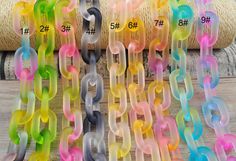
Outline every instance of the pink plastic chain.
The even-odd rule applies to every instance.
[[[219,83],[219,73],[217,61],[216,57],[213,54],[213,47],[216,42],[218,38],[219,22],[219,18],[213,8],[212,4],[212,0],[195,0],[196,5],[198,9],[198,18],[196,36],[197,40],[200,45],[200,57],[198,60],[197,66],[198,80],[201,88],[203,88],[205,93],[205,98],[206,100],[202,107],[203,114],[207,125],[215,130],[216,136],[215,150],[217,157],[219,161],[235,161],[236,157],[229,153],[236,150],[236,135],[231,134],[227,127],[229,123],[230,117],[227,106],[221,98],[216,95],[216,88]]]

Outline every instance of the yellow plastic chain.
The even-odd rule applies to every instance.
[[[31,131],[32,137],[36,143],[36,151],[30,156],[29,161],[46,161],[50,160],[50,149],[51,143],[55,140],[57,132],[57,119],[56,115],[50,108],[49,102],[56,96],[57,90],[57,79],[58,75],[55,67],[54,58],[55,39],[54,14],[54,9],[56,0],[37,0],[34,6],[34,16],[36,27],[36,46],[38,50],[38,58],[39,64],[38,69],[35,74],[34,87],[36,96],[41,103],[40,109],[37,109],[33,117]],[[49,85],[44,87],[43,83],[43,79],[49,80]],[[42,123],[46,124],[47,126],[43,128],[40,127]]]
[[[126,27],[126,31],[125,44],[128,49],[128,63],[127,79],[129,95],[131,106],[132,107],[129,114],[130,118],[130,123],[134,134],[136,145],[136,152],[135,150],[136,161],[144,161],[144,154],[150,155],[152,161],[160,161],[160,155],[158,145],[155,140],[153,131],[152,127],[153,121],[151,109],[147,101],[145,90],[145,76],[142,56],[142,52],[145,46],[145,30],[144,23],[139,16],[136,15],[136,10],[142,3],[139,5],[135,5],[135,3],[139,3],[139,1],[132,1],[131,4],[138,7],[129,10],[129,18]],[[137,77],[137,83],[135,82]]]

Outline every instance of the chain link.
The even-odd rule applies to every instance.
[[[83,60],[86,64],[89,64],[90,62],[90,58],[92,54],[95,56],[96,60],[97,63],[101,56],[101,50],[100,37],[101,33],[102,17],[101,13],[99,8],[100,6],[99,0],[93,0],[90,8],[87,9],[87,4],[89,3],[85,0],[80,0],[80,7],[79,5],[81,15],[83,16],[83,32],[81,40],[81,53]],[[93,44],[94,46],[94,52],[91,51],[90,53],[88,50],[88,44]]]
[[[19,145],[13,144],[15,143],[10,142],[8,149],[7,155],[5,155],[2,159],[2,161],[20,161],[24,160],[27,148],[28,139],[28,135],[27,132],[21,132],[23,131],[19,132],[20,141]]]
[[[136,148],[135,153],[136,161],[144,161],[144,154],[149,155],[153,161],[157,161],[161,160],[160,157],[159,148],[154,138],[154,135],[152,127],[153,120],[151,110],[146,98],[145,87],[145,79],[144,68],[142,60],[142,52],[145,46],[145,32],[144,23],[139,16],[136,15],[135,11],[142,3],[138,2],[132,2],[136,7],[129,10],[128,22],[126,26],[126,35],[125,44],[128,49],[128,64],[127,77],[128,89],[131,107],[129,114],[129,118],[132,130],[133,130],[136,144]],[[135,82],[137,77],[137,83]]]
[[[122,42],[124,32],[127,22],[127,7],[126,3],[120,3],[124,6],[119,6],[124,9],[121,14],[118,10],[118,6],[119,1],[114,0],[109,3],[111,10],[108,12],[111,12],[110,17],[108,17],[109,21],[109,44],[106,51],[107,63],[107,68],[109,72],[110,78],[110,90],[108,94],[108,122],[110,129],[108,133],[109,158],[109,160],[117,161],[120,160],[127,161],[131,161],[130,148],[131,150],[131,137],[129,125],[128,114],[129,110],[127,104],[127,92],[125,86],[125,74],[127,66],[126,59],[126,53],[125,48]]]
[[[79,8],[80,12],[83,17],[83,31],[81,41],[81,53],[83,61],[87,64],[89,68],[89,72],[82,78],[81,83],[81,99],[85,102],[85,106],[86,116],[84,120],[83,127],[84,136],[83,141],[83,153],[85,161],[92,161],[96,160],[103,161],[107,160],[106,157],[106,147],[104,139],[104,122],[103,117],[100,111],[100,102],[104,94],[103,80],[101,76],[97,72],[96,66],[96,62],[100,59],[101,55],[100,40],[102,20],[102,16],[99,8],[100,4],[99,5],[99,0],[88,1],[84,0],[80,0],[80,4]],[[94,97],[92,92],[89,87],[96,87],[96,92]],[[94,46],[94,50],[88,51],[88,46],[89,44]],[[87,6],[91,6],[88,9]]]
[[[13,27],[16,34],[22,38],[22,42],[21,47],[16,50],[14,57],[15,69],[15,73],[16,77],[20,80],[20,93],[17,98],[17,102],[14,108],[10,122],[9,127],[8,133],[11,140],[8,151],[7,155],[3,157],[3,160],[12,160],[19,161],[24,160],[27,148],[27,144],[29,143],[29,138],[31,135],[30,129],[31,127],[31,122],[34,114],[35,108],[35,95],[32,89],[32,82],[34,78],[34,74],[38,67],[38,60],[37,55],[34,49],[30,47],[30,37],[34,32],[33,10],[34,2],[32,1],[23,1],[19,0],[15,5],[13,9]],[[27,67],[26,63],[28,60],[30,63]],[[24,106],[26,107],[24,110]]]
[[[171,52],[173,60],[172,71],[170,75],[170,84],[173,96],[176,100],[180,101],[181,106],[181,110],[177,113],[176,119],[180,136],[182,140],[186,142],[190,152],[189,160],[194,161],[202,160],[204,159],[213,161],[217,160],[215,155],[212,150],[205,146],[199,146],[199,139],[201,138],[203,131],[203,127],[199,115],[198,111],[189,105],[189,101],[190,101],[194,94],[193,87],[190,76],[186,69],[186,64],[187,44],[188,38],[192,30],[193,20],[193,13],[192,9],[185,0],[182,1],[170,0],[170,3],[172,11],[171,24],[172,22],[172,43]],[[180,86],[180,83],[184,83],[184,87]],[[189,126],[193,124],[193,127]]]
[[[229,153],[235,151],[236,141],[236,135],[230,134],[229,130],[226,129],[229,123],[230,117],[227,105],[221,98],[217,96],[215,89],[219,83],[219,73],[217,60],[213,53],[213,47],[216,42],[218,38],[219,22],[219,18],[217,14],[214,10],[212,6],[212,1],[210,0],[202,1],[204,0],[195,0],[195,3],[198,9],[198,17],[196,33],[196,38],[200,46],[200,57],[196,66],[197,70],[198,80],[200,87],[204,89],[206,101],[202,106],[202,111],[207,125],[215,130],[216,136],[215,150],[217,157],[219,161],[228,161],[235,160],[236,157]]]
[[[55,17],[56,27],[60,35],[61,43],[61,47],[59,51],[59,66],[63,81],[63,110],[66,121],[64,123],[59,146],[61,160],[66,161],[82,161],[83,159],[82,150],[75,145],[75,143],[79,138],[82,132],[83,125],[82,124],[82,114],[80,106],[80,98],[79,94],[80,90],[79,88],[80,64],[80,54],[76,46],[75,31],[77,28],[76,22],[74,18],[76,14],[77,3],[73,0],[61,0],[56,3],[55,9]],[[70,58],[72,64],[67,65],[67,58]],[[75,126],[71,128],[71,124]],[[74,104],[72,109],[71,104]]]
[[[54,9],[56,1],[52,0],[44,1],[46,0],[37,0],[34,6],[34,16],[36,28],[36,47],[38,50],[38,56],[39,66],[35,74],[34,84],[34,88],[35,94],[39,101],[41,101],[41,105],[39,109],[37,109],[32,119],[32,124],[31,131],[32,137],[36,143],[36,151],[31,154],[29,158],[30,161],[42,160],[46,161],[50,159],[50,149],[51,143],[55,140],[57,132],[57,119],[56,115],[50,108],[49,102],[56,96],[57,92],[57,72],[55,68],[54,59],[55,38],[54,19]],[[49,80],[49,86],[44,86],[43,81],[44,79]],[[41,128],[42,123],[49,125]]]
[[[169,61],[169,48],[168,44],[169,30],[169,1],[151,1],[153,22],[153,39],[149,46],[149,50],[148,61],[150,70],[154,73],[155,80],[150,83],[148,89],[148,97],[150,108],[154,111],[156,116],[156,120],[153,126],[155,137],[160,149],[161,160],[169,161],[174,160],[178,161],[182,160],[178,146],[179,146],[179,136],[178,131],[175,120],[169,115],[169,108],[171,104],[171,100],[170,89],[169,84],[163,80],[163,73],[167,68]],[[157,51],[162,53],[162,57],[157,55]]]
[[[194,0],[198,11],[196,38],[200,46],[200,57],[197,63],[197,75],[200,87],[204,89],[206,100],[202,106],[202,111],[207,125],[215,130],[216,136],[215,150],[216,154],[209,148],[204,145],[200,145],[200,140],[203,133],[203,126],[198,111],[189,104],[194,94],[191,78],[187,70],[186,59],[188,44],[188,38],[191,34],[194,17],[194,13],[187,0],[151,0],[153,27],[153,39],[149,46],[148,64],[150,69],[154,74],[154,79],[148,87],[148,102],[146,97],[145,84],[145,76],[142,55],[146,40],[144,21],[137,15],[137,9],[145,2],[142,0],[113,0],[109,3],[110,13],[108,17],[109,35],[109,43],[106,50],[107,68],[110,74],[110,89],[108,93],[108,123],[110,128],[108,136],[109,160],[114,161],[118,160],[131,161],[130,151],[131,147],[131,135],[129,123],[133,132],[136,144],[135,156],[137,161],[145,161],[144,155],[150,155],[152,161],[169,160],[182,161],[179,149],[179,137],[186,143],[190,152],[189,160],[194,161],[206,160],[215,161],[229,161],[236,160],[236,157],[230,154],[236,148],[236,136],[230,133],[227,127],[230,120],[227,104],[216,94],[216,88],[219,83],[219,73],[217,60],[213,53],[213,47],[218,38],[219,18],[213,8],[211,0]],[[79,11],[83,18],[83,27],[81,41],[81,58],[88,66],[89,70],[80,83],[80,53],[76,45],[75,33],[77,29],[76,14],[77,0],[18,0],[13,9],[13,28],[16,34],[22,38],[21,46],[16,52],[14,57],[16,77],[20,80],[20,92],[10,121],[9,130],[10,143],[8,152],[2,159],[20,161],[24,159],[31,136],[36,143],[36,151],[30,155],[29,161],[49,161],[51,144],[56,139],[57,131],[57,116],[50,108],[50,102],[57,95],[57,73],[54,62],[55,36],[55,28],[60,33],[61,47],[59,51],[59,67],[62,75],[63,97],[63,108],[64,118],[59,148],[61,161],[106,161],[105,128],[103,117],[99,107],[104,94],[103,77],[97,73],[96,64],[102,56],[100,48],[102,19],[99,0],[88,1],[80,0]],[[172,71],[170,75],[170,85],[163,79],[163,73],[167,68],[169,61],[169,49],[168,42],[170,27],[172,35],[171,52],[172,60]],[[171,103],[170,88],[174,98],[180,102],[181,108],[176,117],[176,121],[168,114]],[[34,49],[30,47],[30,36],[36,31],[36,47],[38,55]],[[82,126],[81,98],[85,104],[86,115]],[[83,129],[84,134],[83,141],[83,151],[76,145],[81,135]],[[35,110],[35,97],[41,102],[40,107]],[[127,98],[127,91],[130,99],[131,108],[128,107]],[[128,48],[128,61],[127,61],[125,48]],[[48,85],[44,85],[43,80],[48,80]],[[153,119],[152,112],[155,113],[155,124]],[[169,5],[173,13],[169,14]],[[26,61],[31,62],[27,67]],[[94,93],[91,88],[96,88]],[[127,79],[124,77],[127,71]],[[71,59],[69,64],[67,58]]]

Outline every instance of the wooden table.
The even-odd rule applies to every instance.
[[[14,106],[15,101],[15,97],[19,94],[19,81],[0,81],[0,88],[1,86],[0,95],[0,128],[1,126],[0,135],[0,156],[3,156],[6,152],[9,142],[8,134],[7,131],[11,115],[11,111]],[[231,132],[236,134],[236,112],[235,108],[236,102],[236,78],[221,78],[221,82],[217,89],[218,96],[222,97],[228,105],[231,117],[229,128]],[[203,118],[202,119],[201,104],[203,103],[204,97],[203,90],[199,88],[196,80],[193,81],[195,92],[194,98],[190,101],[190,105],[198,110],[200,114],[204,127],[204,131],[203,140],[207,146],[212,147],[214,143],[215,139],[214,131],[208,127],[206,125]],[[58,128],[59,134],[58,132],[57,140],[52,144],[51,160],[55,161],[59,161],[58,146],[58,142],[60,134],[61,128],[61,121],[63,116],[62,111],[62,95],[61,86],[59,85],[58,93],[56,97],[50,104],[50,108],[55,111],[58,117]],[[105,95],[102,101],[101,105],[102,111],[107,119],[107,92],[109,87],[108,80],[105,80]],[[178,102],[172,98],[171,113],[174,117],[180,108],[179,102]],[[184,160],[188,160],[187,159],[189,155],[189,152],[185,144],[181,140],[180,147]],[[131,144],[133,144],[131,153],[134,160],[134,155],[135,143],[133,139]],[[28,150],[27,157],[34,149],[33,143],[30,147],[30,150]],[[105,118],[106,131],[106,135],[109,128]],[[39,106],[38,100],[36,108],[40,107]],[[147,80],[147,84],[149,84],[151,80]],[[150,157],[144,160],[149,161]]]

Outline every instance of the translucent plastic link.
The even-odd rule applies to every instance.
[[[217,14],[213,9],[211,0],[195,0],[195,3],[198,9],[198,14],[196,38],[198,40],[200,47],[200,57],[197,64],[196,68],[197,68],[198,79],[200,87],[204,89],[206,101],[202,104],[202,110],[206,123],[209,127],[213,128],[216,134],[215,152],[219,161],[231,161],[236,160],[236,156],[229,154],[236,151],[236,135],[230,134],[230,130],[226,130],[230,120],[230,116],[227,105],[225,103],[221,98],[217,96],[216,92],[216,88],[219,83],[219,73],[217,60],[213,53],[213,47],[216,42],[218,38],[219,24],[219,18]]]
[[[219,83],[219,72],[217,60],[213,53],[213,47],[218,38],[219,18],[212,5],[212,0],[194,0],[198,11],[196,38],[200,46],[200,57],[196,63],[198,81],[205,94],[205,101],[202,106],[202,110],[206,124],[216,132],[216,143],[213,151],[202,143],[203,126],[198,111],[188,103],[194,95],[193,87],[190,75],[187,70],[187,57],[188,39],[192,31],[194,20],[194,13],[187,0],[150,0],[150,2],[153,26],[146,26],[137,11],[147,1],[141,0],[110,0],[108,4],[109,12],[107,19],[109,30],[109,42],[106,50],[107,66],[110,78],[110,88],[108,92],[108,123],[109,127],[108,138],[108,159],[106,154],[105,133],[105,121],[100,109],[100,105],[104,94],[104,84],[102,76],[97,73],[96,63],[101,59],[101,34],[103,18],[101,13],[99,0],[73,0],[18,0],[13,7],[13,31],[22,38],[21,45],[17,50],[14,57],[15,69],[15,75],[20,81],[20,91],[17,97],[17,102],[12,113],[8,131],[10,142],[6,155],[0,157],[2,161],[24,161],[31,138],[36,144],[36,150],[29,157],[28,161],[50,161],[51,144],[57,138],[57,117],[50,107],[50,103],[55,97],[57,93],[57,80],[58,76],[54,62],[55,36],[56,30],[59,34],[61,43],[59,51],[59,68],[62,76],[63,102],[62,106],[63,112],[62,132],[60,136],[59,151],[61,161],[116,161],[120,160],[127,161],[132,161],[130,152],[132,145],[131,131],[132,129],[135,142],[135,161],[146,161],[146,154],[153,161],[183,161],[179,148],[180,138],[186,143],[190,153],[189,161],[235,161],[236,157],[230,154],[236,151],[236,135],[230,133],[228,127],[230,116],[227,105],[216,93],[216,88]],[[145,75],[142,55],[146,42],[145,27],[153,27],[151,35],[153,39],[149,45],[148,63],[150,69],[154,74],[154,78],[146,90]],[[78,29],[77,22],[77,7],[83,19],[81,43],[81,53],[77,45],[75,36]],[[171,103],[170,88],[174,98],[180,102],[181,109],[174,120],[169,114]],[[164,80],[163,76],[169,63],[169,37],[173,38],[171,42],[172,70],[169,77],[170,85]],[[82,78],[80,83],[80,65],[81,57],[88,68],[87,72]],[[36,47],[38,54],[30,45],[30,36],[36,33]],[[86,115],[82,123],[81,99],[84,103]],[[82,131],[84,134],[82,148],[79,147]],[[40,108],[35,108],[36,97],[40,102]],[[130,102],[131,109],[128,105],[128,95]],[[47,80],[47,85],[42,81]],[[172,35],[168,35],[170,30]]]
[[[56,27],[60,35],[61,43],[61,47],[59,51],[59,68],[63,79],[62,83],[63,89],[63,110],[66,121],[63,122],[62,133],[61,135],[59,148],[60,152],[60,156],[62,161],[82,161],[83,159],[82,150],[76,145],[76,141],[79,139],[82,132],[83,127],[82,120],[82,113],[80,107],[80,86],[79,82],[80,64],[80,54],[76,46],[75,31],[77,28],[76,22],[74,18],[76,15],[77,2],[76,4],[73,0],[61,0],[56,3],[55,10]],[[72,65],[67,63],[67,58],[70,58],[72,62]],[[73,105],[73,107],[70,106]]]
[[[131,137],[128,119],[128,114],[129,110],[127,106],[127,92],[125,86],[125,72],[127,67],[126,58],[126,53],[125,48],[122,42],[121,42],[123,37],[120,35],[124,34],[125,29],[127,22],[127,3],[122,3],[123,5],[122,7],[124,10],[121,15],[118,9],[118,5],[119,1],[113,0],[110,4],[111,11],[109,22],[109,43],[106,51],[107,61],[107,68],[109,72],[110,76],[110,90],[108,94],[108,122],[110,130],[109,129],[108,136],[109,160],[117,161],[120,160],[127,161],[131,161],[130,148],[131,150]]]
[[[84,134],[83,141],[83,156],[84,161],[107,161],[106,154],[106,147],[104,139],[105,128],[104,125],[104,120],[101,112],[100,111],[100,102],[103,97],[104,93],[103,78],[97,72],[96,66],[96,62],[100,59],[101,55],[100,40],[102,20],[102,16],[99,8],[100,4],[99,5],[99,0],[88,1],[84,0],[80,0],[79,10],[83,18],[83,31],[81,41],[81,54],[83,61],[87,64],[89,68],[89,72],[88,72],[82,77],[81,84],[81,98],[85,104],[85,108],[86,116],[83,123],[83,130]],[[88,51],[88,45],[92,45],[94,48],[94,50]],[[92,91],[90,87],[96,87],[95,93]],[[87,6],[91,6],[88,9]]]
[[[29,159],[29,161],[48,161],[50,156],[50,152],[52,140],[56,139],[54,138],[52,138],[52,136],[50,132],[47,128],[43,128],[45,129],[41,130],[40,134],[43,139],[41,143],[39,144],[37,144],[37,151],[33,153],[32,154]]]
[[[10,122],[8,131],[10,139],[11,139],[7,155],[2,158],[2,160],[7,161],[20,161],[24,160],[31,134],[30,127],[31,129],[31,122],[34,115],[35,109],[35,95],[32,89],[32,82],[34,78],[34,75],[38,67],[38,60],[36,51],[30,47],[30,37],[35,31],[34,27],[33,14],[34,1],[25,1],[21,0],[17,2],[13,8],[13,27],[16,34],[22,38],[21,48],[20,46],[15,53],[14,59],[15,69],[15,73],[16,77],[20,80],[20,92],[17,98],[17,102],[14,108]],[[29,64],[30,65],[26,65],[28,60]]]
[[[101,55],[100,38],[101,33],[102,17],[101,13],[99,9],[100,3],[99,5],[99,0],[93,0],[92,3],[92,7],[91,7],[87,9],[87,3],[90,3],[85,0],[80,0],[80,4],[79,9],[80,12],[83,17],[83,32],[81,40],[81,53],[83,60],[86,64],[89,64],[91,53],[88,52],[88,44],[93,44],[94,46],[94,50],[93,54],[95,55],[96,61],[96,62],[100,59]],[[94,26],[92,29],[90,25],[90,24],[94,24]],[[94,17],[96,18],[91,18]]]
[[[13,28],[16,34],[22,38],[22,49],[24,54],[23,55],[23,59],[28,59],[30,55],[30,42],[29,38],[33,33],[34,35],[35,29],[33,15],[34,2],[33,0],[29,1],[19,0],[15,5],[13,8]]]
[[[126,31],[125,44],[128,49],[128,57],[129,61],[127,75],[128,90],[129,94],[130,102],[132,108],[129,112],[129,118],[132,130],[133,130],[135,139],[136,146],[135,155],[135,161],[142,161],[146,160],[144,154],[149,155],[152,161],[161,161],[158,145],[154,138],[153,128],[152,130],[153,119],[150,106],[149,105],[146,98],[145,87],[145,77],[144,68],[142,60],[142,52],[145,46],[145,30],[143,21],[141,20],[139,16],[136,16],[135,11],[142,3],[138,2],[134,2],[139,4],[136,8],[132,8],[129,12],[128,17],[128,21],[126,27]],[[137,83],[135,82],[137,77]]]
[[[153,130],[155,135],[155,139],[159,146],[160,153],[161,157],[161,160],[169,161],[174,160],[182,160],[178,146],[179,146],[179,136],[178,131],[175,120],[170,116],[168,116],[168,113],[171,102],[170,88],[168,83],[163,80],[163,72],[167,69],[169,54],[168,38],[169,36],[169,1],[159,1],[153,0],[150,5],[152,6],[153,28],[153,39],[149,46],[149,53],[148,58],[149,66],[150,70],[154,73],[154,80],[150,84],[148,88],[148,96],[149,104],[151,108],[155,113],[156,117],[155,122],[153,126]],[[162,52],[162,57],[159,55],[157,55],[157,51]]]
[[[193,20],[193,13],[192,9],[188,4],[186,0],[180,1],[174,0],[170,0],[170,4],[172,11],[171,23],[172,31],[172,43],[171,52],[173,60],[172,71],[170,75],[170,84],[173,96],[176,100],[180,101],[181,106],[181,110],[177,113],[176,119],[180,136],[182,140],[186,142],[187,145],[190,152],[189,160],[192,161],[210,160],[212,161],[217,160],[215,155],[212,150],[205,146],[198,146],[200,145],[199,141],[202,135],[203,131],[203,126],[200,119],[199,114],[196,110],[189,105],[189,101],[190,101],[194,94],[193,87],[190,76],[186,69],[186,64],[187,44],[188,38],[192,30]],[[184,87],[178,85],[181,83],[184,83]]]
[[[7,154],[2,158],[1,157],[1,161],[20,161],[24,160],[27,148],[28,138],[29,140],[27,132],[19,132],[19,139],[20,137],[19,145],[15,146],[17,145],[11,142],[10,143],[9,145]]]
[[[31,132],[33,140],[36,142],[36,151],[31,154],[29,158],[30,161],[46,161],[50,160],[50,149],[51,143],[55,140],[57,133],[57,119],[56,115],[50,108],[50,101],[56,96],[57,92],[57,72],[55,68],[54,59],[55,37],[55,29],[54,25],[55,17],[54,11],[56,0],[37,0],[34,6],[34,14],[36,34],[36,47],[38,50],[38,57],[39,65],[38,69],[35,74],[34,85],[34,90],[36,96],[40,102],[40,106],[35,113],[32,119],[32,123]],[[48,86],[44,86],[42,82],[46,79],[50,81],[49,82]],[[46,124],[46,126],[41,127],[41,124]]]

